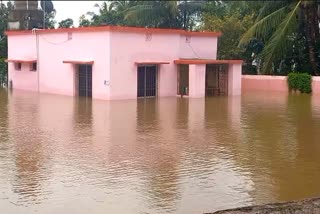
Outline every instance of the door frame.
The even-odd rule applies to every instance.
[[[224,64],[207,64],[206,66],[205,85],[205,95],[206,97],[217,96],[223,96],[228,95],[228,65]],[[212,95],[209,95],[208,92],[208,73],[209,73],[212,72],[215,77],[217,87],[213,89],[212,90]]]
[[[81,97],[92,98],[93,92],[92,94],[93,90],[93,72],[92,74],[93,70],[93,65],[91,64],[75,64],[74,67],[75,71],[74,80],[74,95],[78,97],[80,97],[80,95],[79,91],[80,89],[79,84],[80,66],[91,66],[91,96],[88,96],[88,90],[86,90],[86,96],[81,96]]]
[[[159,65],[157,64],[140,64],[136,67],[137,77],[137,81],[136,79],[137,85],[137,98],[153,98],[158,97],[159,79]],[[144,67],[144,77],[146,77],[147,67],[155,67],[155,95],[153,96],[146,96],[146,78],[144,78],[144,96],[138,96],[139,80],[139,70],[138,72],[139,67]]]

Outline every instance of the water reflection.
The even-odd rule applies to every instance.
[[[319,151],[320,104],[315,96],[290,96],[283,94],[252,94],[239,97],[225,97],[202,99],[169,98],[120,101],[93,101],[86,99],[75,99],[68,97],[20,92],[8,93],[0,90],[0,206],[8,213],[103,213],[107,212],[114,213],[200,213],[246,205],[296,199],[320,194],[320,187],[316,184],[320,178]]]
[[[0,90],[0,102],[4,103],[0,105],[0,119],[1,117],[0,124],[0,136],[1,142],[0,146],[4,146],[3,145],[8,138],[8,101],[8,95],[6,90]]]
[[[319,139],[319,134],[316,127],[320,127],[319,121],[312,113],[311,100],[313,97],[305,95],[265,94],[257,94],[249,97],[245,97],[243,105],[242,123],[246,125],[245,132],[245,137],[243,140],[247,142],[248,160],[246,163],[250,167],[255,176],[253,177],[256,188],[253,197],[257,203],[281,201],[299,199],[306,197],[319,195],[320,191],[317,181],[319,178],[319,156],[315,155],[319,152],[319,142],[315,139]]]
[[[17,96],[11,96],[8,104],[9,110],[9,129],[10,140],[13,145],[14,152],[15,174],[11,181],[13,192],[18,194],[18,198],[16,203],[18,206],[33,203],[40,203],[44,192],[42,181],[48,176],[45,165],[46,163],[44,156],[46,156],[43,151],[42,136],[41,130],[39,130],[38,117],[39,106],[38,101],[38,97],[28,94],[22,93]]]

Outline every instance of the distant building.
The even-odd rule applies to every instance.
[[[52,29],[42,29],[22,31],[7,31],[8,43],[9,83],[13,89],[18,89],[46,93],[74,96],[86,96],[98,99],[110,100],[117,99],[133,99],[139,97],[159,97],[183,95],[191,97],[201,97],[219,95],[241,95],[241,60],[216,60],[217,50],[217,41],[221,33],[213,32],[191,32],[182,30],[110,26],[95,27]]]
[[[8,29],[11,30],[30,30],[34,28],[43,28],[44,22],[44,11],[38,8],[38,0],[15,0],[14,3],[14,10],[13,10],[9,13],[8,20]],[[52,3],[51,0],[50,3]]]

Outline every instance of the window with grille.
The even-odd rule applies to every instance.
[[[32,63],[30,66],[30,71],[34,71],[33,72],[37,71],[37,63]]]
[[[16,70],[20,71],[22,67],[21,63],[15,63],[14,66],[15,66],[15,70]]]

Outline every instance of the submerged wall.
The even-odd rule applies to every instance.
[[[242,91],[244,92],[257,91],[269,91],[284,92],[288,92],[287,80],[285,76],[279,76],[259,75],[242,75]]]
[[[13,88],[44,93],[77,96],[77,81],[78,75],[77,64],[93,61],[92,72],[92,98],[108,100],[113,99],[137,99],[137,64],[159,64],[157,78],[157,95],[161,97],[177,95],[177,66],[173,61],[182,58],[192,58],[215,59],[217,52],[217,39],[219,33],[200,32],[188,33],[181,30],[150,29],[126,27],[113,28],[103,27],[90,27],[85,28],[44,30],[32,31],[17,31],[7,32],[8,38],[8,58],[12,60],[9,64],[9,81],[13,81]],[[24,63],[22,71],[15,69],[13,62],[30,59],[37,60],[37,71],[31,73],[27,69],[28,63]],[[65,61],[73,63],[63,63]]]
[[[242,92],[264,91],[277,92],[287,92],[289,91],[287,83],[287,77],[285,76],[280,76],[260,75],[242,75]],[[319,94],[320,96],[320,77],[312,77],[312,94]]]
[[[76,95],[76,88],[77,68],[72,64],[62,62],[65,60],[94,60],[92,71],[92,80],[93,84],[92,93],[93,98],[104,99],[108,99],[109,95],[108,87],[103,83],[110,79],[110,32],[75,32],[69,33],[65,32],[43,33],[39,30],[38,35],[34,33],[19,35],[12,35],[8,36],[8,59],[37,59],[38,67],[37,71],[30,72],[30,63],[22,63],[21,70],[16,70],[14,63],[8,63],[8,75],[9,83],[11,80],[13,89],[17,89],[31,91],[38,91],[42,93],[56,94],[72,96]],[[37,35],[38,37],[38,45],[37,42]]]
[[[173,63],[174,60],[182,58],[197,58],[195,57],[215,59],[217,51],[217,37],[211,36],[198,36],[194,35],[189,37],[186,35],[167,33],[157,33],[147,34],[144,32],[111,32],[110,49],[111,53],[110,64],[110,99],[135,99],[137,96],[137,66],[136,62],[167,62],[170,64],[163,64],[158,66],[158,89],[157,94],[161,97],[176,96],[177,92],[177,65]],[[188,37],[190,40],[185,39]]]
[[[313,92],[311,93],[320,95],[320,77],[313,77],[312,80],[313,80],[312,83],[312,90]]]
[[[21,63],[21,70],[17,70],[14,63],[8,63],[8,81],[12,83],[12,87],[15,89],[33,91],[38,91],[38,85],[37,72],[30,72],[30,63]],[[8,46],[11,48],[8,48],[8,58],[23,59],[36,59],[37,54],[36,53],[36,39],[34,35],[18,35],[14,37],[8,37]]]

